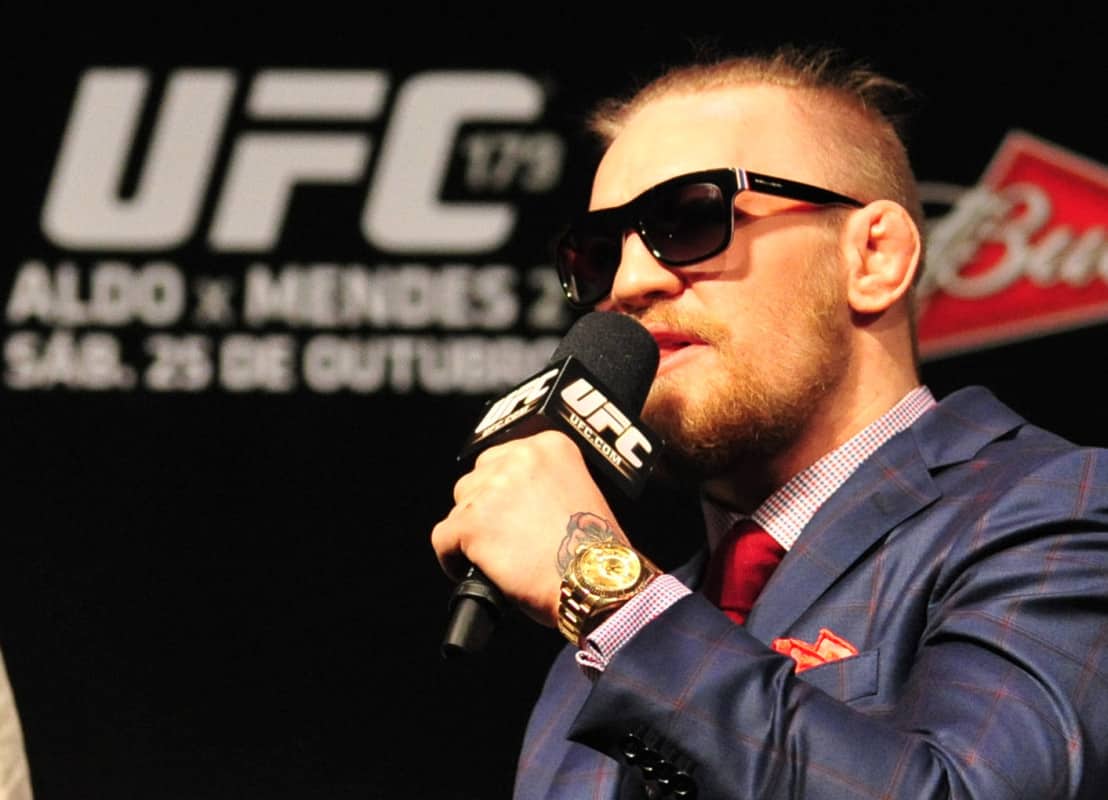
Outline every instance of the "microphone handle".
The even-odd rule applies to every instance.
[[[466,574],[454,589],[449,606],[450,616],[441,647],[442,656],[449,659],[461,655],[477,653],[484,648],[503,612],[506,602],[503,593],[475,566],[471,565]]]

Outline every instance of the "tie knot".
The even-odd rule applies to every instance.
[[[735,521],[731,527],[724,536],[724,541],[729,541],[733,542],[747,535],[760,535],[767,536],[769,535],[760,524],[751,518],[742,518]]]
[[[758,524],[750,519],[742,519],[735,523],[721,541],[710,561],[705,581],[704,594],[739,624],[744,622],[754,602],[785,553],[784,548]]]

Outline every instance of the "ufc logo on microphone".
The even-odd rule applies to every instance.
[[[550,381],[558,375],[558,369],[551,369],[521,385],[494,403],[475,429],[475,435],[486,436],[492,433],[531,410],[550,391]]]
[[[632,424],[631,420],[602,393],[583,378],[579,378],[562,390],[560,396],[569,408],[597,435],[609,430],[616,437],[611,446],[617,454],[636,468],[642,468],[643,462],[636,450],[640,450],[646,456],[653,450],[650,442],[642,432]]]

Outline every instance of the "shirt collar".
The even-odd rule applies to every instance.
[[[921,384],[910,391],[888,411],[847,441],[800,472],[767,498],[750,516],[786,549],[790,549],[821,505],[883,444],[894,435],[908,428],[937,403],[929,389]],[[737,520],[745,516],[704,497],[702,503],[709,545],[712,549]]]

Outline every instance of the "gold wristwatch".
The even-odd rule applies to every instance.
[[[588,634],[610,614],[644,589],[661,571],[648,560],[626,545],[614,542],[600,542],[586,545],[579,549],[571,561],[563,577],[558,612],[558,629],[572,643],[580,647]]]

